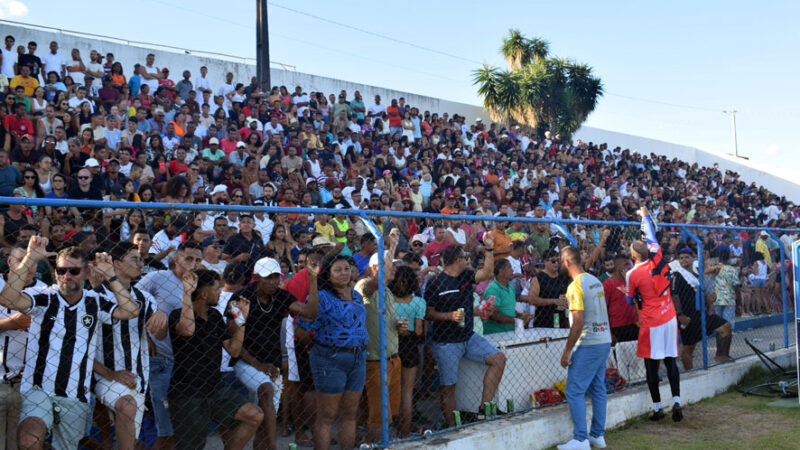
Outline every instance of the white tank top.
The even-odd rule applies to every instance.
[[[319,159],[315,162],[310,160],[308,161],[311,169],[311,176],[317,180],[322,173],[321,166],[321,162]]]

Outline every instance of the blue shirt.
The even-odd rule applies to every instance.
[[[128,85],[131,90],[131,97],[135,97],[139,93],[141,86],[141,79],[140,75],[134,75],[129,78]],[[154,92],[150,94],[154,96]]]
[[[366,309],[362,297],[354,289],[352,292],[353,302],[344,301],[328,290],[323,290],[318,293],[319,303],[319,310],[316,320],[312,323],[310,328],[314,333],[314,340],[323,345],[334,347],[366,347],[368,340],[366,325]]]
[[[14,189],[17,183],[22,183],[22,176],[20,171],[14,166],[8,163],[4,169],[0,169],[0,196],[11,197]]]

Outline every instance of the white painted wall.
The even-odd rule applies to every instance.
[[[61,53],[68,59],[72,48],[78,48],[85,60],[92,48],[104,53],[112,52],[116,60],[122,62],[126,74],[130,74],[135,63],[143,63],[147,54],[153,52],[156,56],[156,65],[161,68],[168,67],[174,81],[180,80],[183,69],[191,70],[193,77],[199,73],[199,68],[204,65],[209,68],[209,77],[215,90],[222,83],[227,72],[233,72],[235,82],[249,83],[256,69],[252,59],[218,55],[208,56],[177,52],[173,49],[149,48],[123,40],[105,40],[89,38],[66,32],[57,32],[1,22],[3,26],[3,35],[8,34],[15,36],[18,45],[33,40],[39,44],[39,52],[46,52],[50,41],[54,40],[59,43]],[[754,181],[796,202],[800,201],[800,185],[794,180],[779,177],[747,161],[705,151],[695,148],[622,133],[588,127],[582,127],[576,134],[576,138],[597,143],[606,143],[614,147],[618,146],[645,153],[653,153],[674,157],[708,166],[719,163],[721,168],[734,170],[742,175],[742,179],[749,183]],[[292,91],[294,86],[301,85],[306,92],[338,93],[343,88],[350,94],[356,90],[360,91],[367,105],[371,105],[375,94],[381,95],[384,104],[388,104],[392,98],[406,97],[407,103],[418,107],[422,111],[457,113],[466,117],[470,122],[479,116],[488,121],[489,115],[479,106],[456,102],[326,77],[281,69],[273,66],[271,70],[272,85],[285,85]]]
[[[518,448],[541,449],[569,441],[572,437],[572,424],[567,405],[559,405],[506,419],[469,425],[454,433],[438,435],[432,438],[391,446],[395,449],[406,449],[419,448],[443,450],[501,450]],[[685,409],[692,409],[691,404],[722,393],[738,381],[750,367],[761,364],[756,356],[749,356],[728,364],[717,366],[705,371],[696,371],[689,374],[681,374],[681,401]],[[641,385],[607,397],[606,431],[624,425],[629,419],[651,413],[652,402],[646,385]],[[791,347],[770,352],[770,357],[783,366],[791,366],[795,357],[795,349]],[[669,384],[665,381],[660,384],[661,399],[671,399]],[[591,403],[587,401],[587,422],[591,424]],[[672,405],[665,405],[665,410],[669,411]]]

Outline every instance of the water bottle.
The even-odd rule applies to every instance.
[[[458,322],[460,327],[465,327],[465,316],[461,316],[463,317]],[[458,308],[458,312],[464,313],[464,308]]]
[[[557,311],[555,314],[554,312],[553,318],[554,328],[560,328],[560,315]]]

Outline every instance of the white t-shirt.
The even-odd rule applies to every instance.
[[[219,88],[216,95],[224,97],[224,101],[223,105],[226,109],[230,108],[230,101],[227,99],[226,94],[234,90],[235,86],[231,84],[223,83]]]
[[[172,246],[173,246],[176,250],[181,243],[181,235],[177,234],[174,238],[170,239],[164,230],[160,230],[153,238],[152,245],[149,252],[151,254],[158,254]],[[168,258],[176,251],[174,250],[169,253],[160,260],[164,265],[168,265]]]
[[[88,72],[103,73],[103,66],[97,62],[93,63],[89,62],[91,63],[86,64],[86,71]],[[92,75],[95,77],[92,82],[92,86],[98,87],[102,87],[102,74],[100,77]],[[151,92],[155,92],[153,89]]]
[[[380,117],[383,112],[385,112],[385,107],[384,105],[380,105],[374,104],[376,105],[371,105],[368,110],[369,113],[373,115],[373,117],[372,121],[374,125],[374,123],[377,117]],[[389,124],[385,124],[386,127]]]
[[[207,77],[197,76],[194,83],[196,87],[197,95],[197,99],[200,99],[202,102],[202,93],[201,89],[206,90],[212,90],[212,88],[209,80]]]
[[[263,130],[271,135],[272,135],[283,132],[284,130],[281,124],[279,123],[274,127],[273,127],[271,122],[267,122],[264,126]]]
[[[310,102],[310,100],[308,94],[304,93],[302,95],[298,96],[294,96],[292,99],[293,104],[306,103]],[[298,107],[297,113],[298,117],[302,116],[303,112],[307,109],[308,109],[308,105],[303,107]]]
[[[90,105],[91,112],[94,112],[94,107],[93,103],[87,98],[85,97],[82,99],[78,99],[77,97],[73,97],[69,99],[68,103],[69,107],[77,110],[80,105],[85,102],[88,102]]]
[[[15,76],[14,69],[14,65],[17,61],[18,55],[16,51],[12,45],[12,50],[6,50],[3,46],[2,51],[2,64],[0,67],[0,73],[6,76],[10,80]]]
[[[47,81],[47,73],[54,70],[61,78],[61,72],[62,66],[66,66],[66,61],[64,57],[58,53],[54,54],[49,52],[42,56],[41,59],[44,68],[43,79]]]
[[[159,86],[158,79],[146,79],[142,76],[142,84],[147,84],[149,87],[149,95],[154,95]],[[155,75],[159,73],[159,69],[155,66],[149,67],[146,64],[142,66],[147,74]]]

